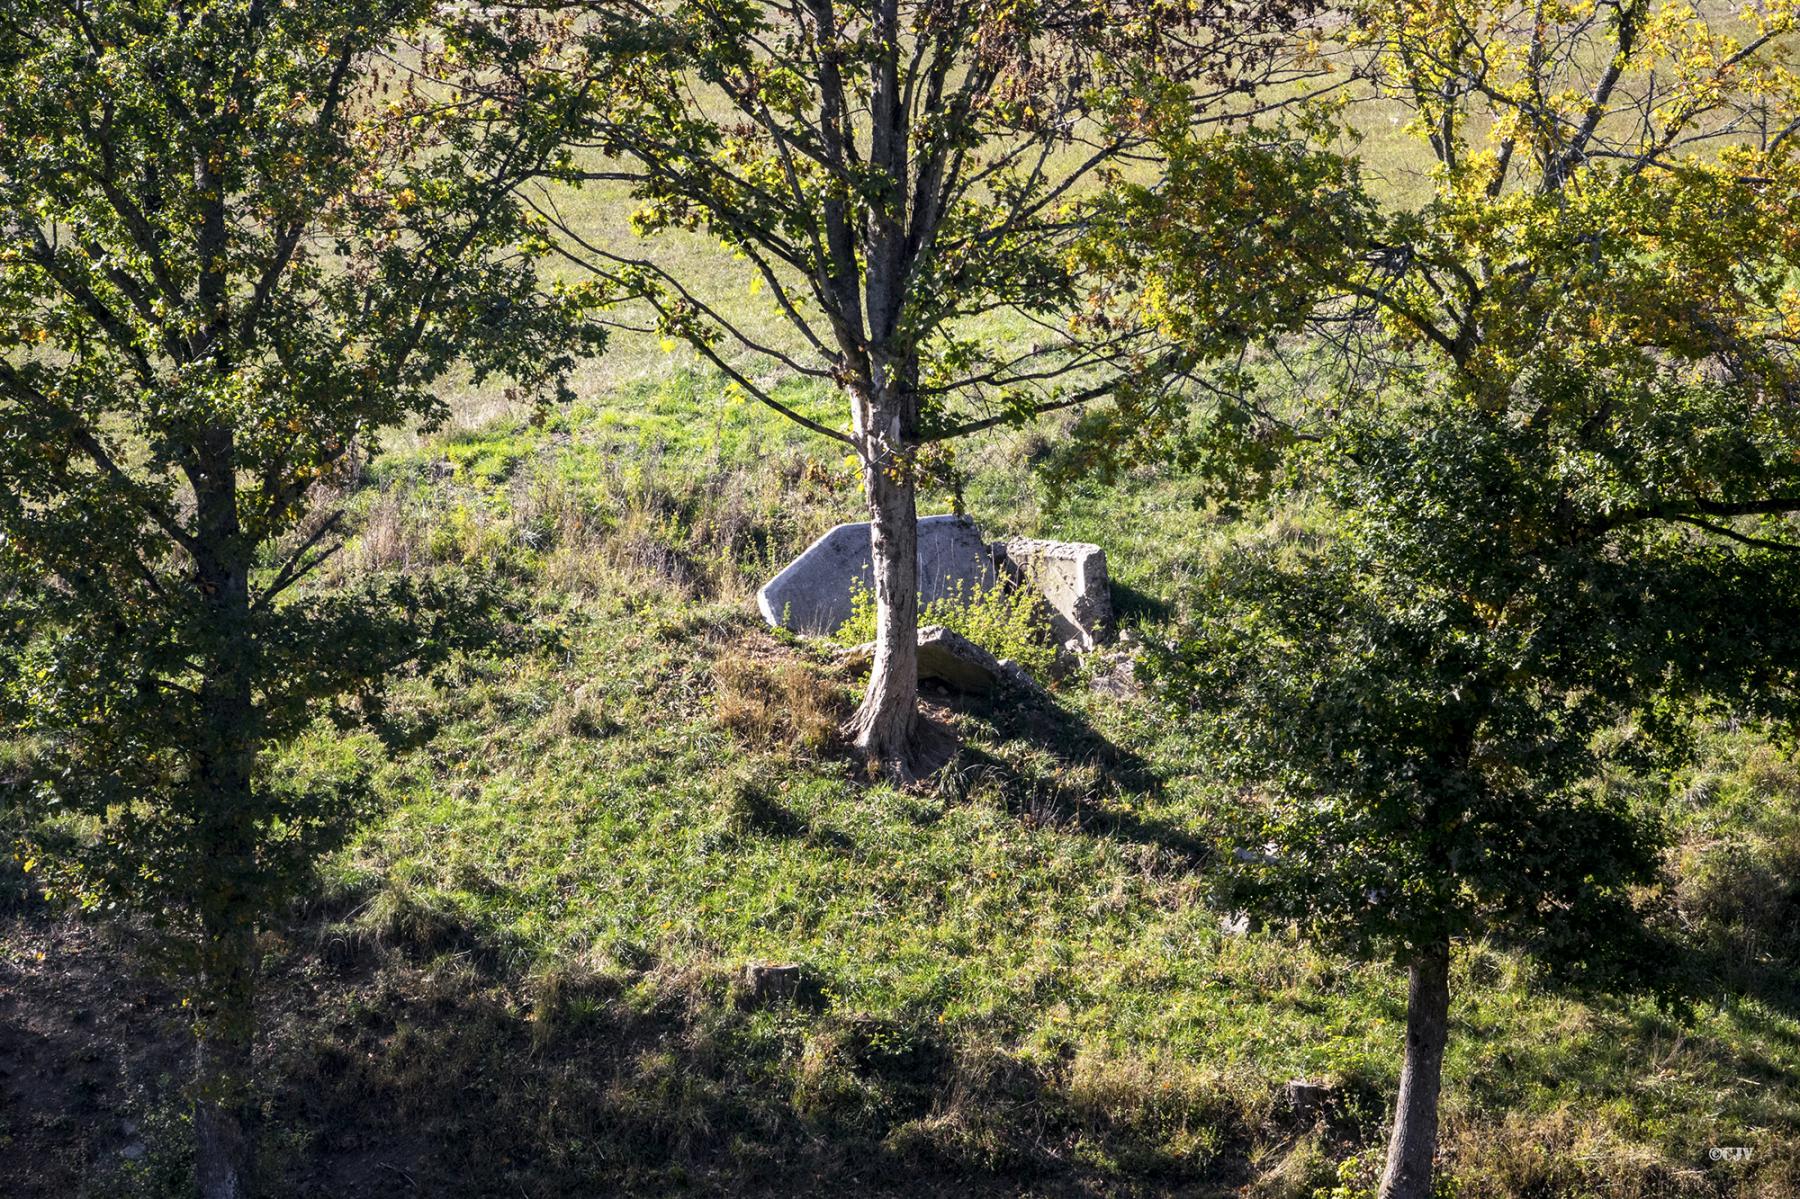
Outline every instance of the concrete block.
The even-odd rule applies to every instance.
[[[745,967],[745,982],[751,999],[760,1002],[780,1000],[793,1000],[800,993],[802,981],[802,969],[798,964],[751,962]]]
[[[851,597],[854,584],[873,590],[870,524],[862,522],[836,525],[758,591],[757,604],[767,623],[805,633],[832,634],[851,617]],[[992,551],[972,521],[965,517],[945,515],[922,518],[918,523],[918,563],[920,599],[926,604],[957,592],[959,585],[965,595],[992,585],[996,574]]]
[[[1041,690],[1028,671],[1011,660],[1001,659],[957,633],[940,625],[926,625],[919,630],[918,675],[920,680],[935,679],[964,692],[986,694],[1008,685],[1032,692]],[[853,669],[867,669],[873,660],[875,643],[867,642],[844,651],[837,659],[843,666]]]
[[[1015,575],[1041,589],[1051,609],[1053,630],[1059,643],[1074,639],[1081,650],[1090,650],[1110,639],[1113,631],[1113,611],[1104,549],[1092,544],[1021,538],[1013,538],[993,544],[997,558]]]

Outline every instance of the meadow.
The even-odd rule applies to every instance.
[[[401,442],[353,486],[361,530],[323,587],[376,571],[455,566],[499,577],[517,604],[517,648],[462,663],[449,685],[404,687],[394,701],[412,748],[322,730],[291,748],[282,766],[306,773],[373,766],[381,802],[353,847],[322,866],[310,898],[266,938],[265,1172],[271,1193],[500,1195],[870,1193],[1363,1195],[1372,1187],[1405,1003],[1401,979],[1315,950],[1281,930],[1241,926],[1211,903],[1217,816],[1235,798],[1198,768],[1189,730],[1138,692],[1123,655],[1097,654],[1032,703],[928,692],[928,711],[957,727],[964,748],[930,783],[903,790],[864,778],[834,732],[857,692],[830,648],[767,630],[750,602],[759,581],[830,524],[859,515],[849,465],[679,356],[643,355],[640,373],[538,417],[473,397],[446,431]],[[1670,818],[1669,887],[1693,950],[1691,1012],[1558,993],[1508,945],[1479,943],[1458,954],[1445,1117],[1449,1193],[1465,1196],[1785,1196],[1800,1185],[1800,1010],[1794,985],[1800,769],[1753,728],[1705,728],[1705,761],[1673,790],[1626,776],[1606,781]],[[165,988],[106,966],[123,939],[48,920],[9,878],[6,990],[41,1028],[52,1086],[37,1109],[0,1115],[0,1160],[54,1159],[24,1194],[179,1194],[188,1164],[171,1062],[184,1034]],[[1267,511],[1228,513],[1195,504],[1193,482],[1159,467],[1052,497],[1034,469],[1060,442],[1052,425],[993,435],[966,460],[968,511],[993,534],[1055,535],[1106,546],[1125,628],[1142,641],[1168,636],[1196,567],[1236,537],[1303,538],[1322,516],[1297,497]],[[753,963],[799,964],[801,987],[772,1000],[745,980]],[[1328,1086],[1324,1103],[1295,1109],[1286,1086],[1297,1079]],[[1719,1146],[1750,1148],[1748,1161],[1716,1159]]]
[[[1107,550],[1122,642],[1043,671],[1043,693],[974,697],[926,686],[923,708],[961,740],[948,766],[908,787],[873,777],[839,733],[860,692],[835,643],[768,629],[752,602],[756,587],[831,525],[865,517],[855,460],[731,389],[717,371],[625,313],[605,353],[579,367],[573,404],[538,406],[497,390],[451,388],[442,426],[400,430],[329,489],[355,532],[308,586],[323,593],[392,574],[451,572],[494,581],[509,606],[505,647],[458,659],[445,680],[400,682],[385,714],[403,735],[393,744],[320,722],[273,764],[293,777],[374,779],[361,828],[260,937],[259,1191],[272,1196],[888,1195],[1373,1197],[1399,1072],[1407,989],[1401,972],[1344,958],[1220,904],[1225,816],[1245,799],[1208,771],[1194,725],[1144,691],[1131,648],[1170,641],[1209,562],[1246,539],[1303,545],[1335,520],[1309,493],[1237,508],[1206,499],[1207,481],[1171,462],[1147,459],[1115,478],[1051,482],[1077,416],[990,431],[956,450],[961,492],[927,491],[922,513],[963,506],[987,533],[1092,541]],[[1595,782],[1668,828],[1660,899],[1682,1003],[1580,994],[1553,986],[1521,946],[1478,940],[1454,954],[1439,1194],[1467,1199],[1789,1199],[1800,1184],[1800,761],[1766,728],[1711,715],[1695,725],[1696,760],[1672,779],[1621,771]],[[133,925],[50,908],[14,857],[0,859],[0,1020],[23,1033],[0,1047],[0,1082],[28,1080],[0,1110],[0,1193],[23,1196],[163,1197],[192,1193],[192,1130],[183,1088],[194,1024],[178,988],[139,963]],[[754,288],[752,272],[702,236],[674,233],[647,249],[760,340],[785,347],[791,331]],[[1363,158],[1390,201],[1429,192],[1428,166],[1393,105],[1363,106]],[[628,245],[630,202],[617,184],[536,197],[596,242]],[[746,354],[734,363],[798,411],[839,426],[843,398]],[[87,828],[54,815],[38,839],[73,844]],[[33,747],[0,740],[0,779]],[[1002,342],[1015,331],[993,316],[969,331]],[[769,965],[798,967],[797,982],[764,983]]]

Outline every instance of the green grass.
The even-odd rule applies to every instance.
[[[291,753],[314,770],[354,754],[377,768],[384,809],[354,847],[322,868],[318,895],[277,949],[270,1145],[282,1187],[327,1163],[360,1160],[333,1148],[354,1123],[434,1194],[812,1192],[880,1178],[895,1192],[1306,1194],[1365,1181],[1396,1080],[1404,985],[1392,970],[1350,963],[1268,929],[1232,936],[1209,903],[1211,831],[1230,797],[1197,772],[1184,726],[1138,698],[1101,695],[1070,679],[1042,706],[935,699],[965,747],[931,784],[906,791],[868,782],[846,755],[784,723],[783,711],[842,712],[856,692],[825,652],[764,630],[748,600],[760,578],[827,525],[857,515],[855,479],[816,442],[701,376],[681,373],[533,422],[507,419],[430,439],[381,461],[355,499],[366,523],[337,580],[365,570],[477,563],[508,579],[544,633],[543,648],[509,660],[469,661],[446,687],[407,687],[396,704],[429,738],[389,761],[375,742],[322,731]],[[1497,944],[1459,953],[1445,1123],[1448,1170],[1462,1196],[1787,1195],[1800,1177],[1800,1021],[1790,981],[1800,773],[1753,733],[1721,733],[1674,801],[1677,889],[1713,990],[1687,1023],[1644,1000],[1587,1001],[1545,989],[1525,958]],[[972,457],[971,505],[993,533],[1057,534],[1101,541],[1145,637],[1164,630],[1190,571],[1234,535],[1293,536],[1312,519],[1303,509],[1237,524],[1194,506],[1182,479],[1146,472],[1111,489],[1080,488],[1056,511],[1018,462],[1027,434],[1001,434]],[[759,961],[798,963],[806,983],[793,1001],[755,1003],[742,972]],[[1335,1101],[1316,1128],[1285,1112],[1280,1088],[1294,1077],[1329,1081]],[[1744,1144],[1750,1163],[1714,1163],[1711,1147]]]
[[[1092,691],[1078,672],[1038,704],[931,697],[935,716],[955,722],[964,747],[930,784],[905,790],[870,782],[828,734],[857,691],[826,649],[765,630],[749,602],[755,585],[823,529],[860,511],[856,478],[829,448],[697,372],[669,372],[535,420],[503,414],[395,446],[350,495],[359,532],[316,584],[338,586],[372,571],[478,567],[503,579],[537,630],[533,650],[464,662],[442,686],[402,685],[391,712],[419,735],[417,748],[391,754],[373,739],[321,729],[289,750],[286,767],[321,773],[373,769],[380,810],[265,945],[264,1157],[271,1195],[449,1195],[944,1193],[1354,1195],[1367,1191],[1397,1077],[1404,980],[1267,929],[1230,933],[1211,904],[1213,833],[1234,797],[1206,777],[1185,724],[1139,697]],[[1671,886],[1699,997],[1689,1018],[1640,999],[1585,999],[1548,989],[1523,955],[1494,943],[1458,952],[1444,1128],[1446,1173],[1462,1197],[1790,1195],[1800,1186],[1800,999],[1792,982],[1800,953],[1800,769],[1754,730],[1705,727],[1703,762],[1669,789],[1627,776],[1606,780],[1669,816]],[[1105,544],[1127,620],[1146,640],[1169,636],[1191,578],[1235,537],[1303,537],[1322,517],[1302,503],[1237,519],[1196,504],[1194,482],[1156,469],[1073,489],[1058,508],[1025,464],[1063,434],[1056,426],[996,434],[966,455],[968,506],[991,533],[1077,537]],[[86,1173],[92,1193],[178,1194],[188,1165],[176,1081],[149,1077],[130,1101],[148,1156]],[[756,962],[797,963],[804,982],[793,998],[759,1002],[744,974]],[[1282,1085],[1298,1077],[1330,1083],[1333,1100],[1317,1122],[1288,1111]],[[1710,1149],[1743,1145],[1748,1163],[1713,1161]]]
[[[420,732],[420,747],[392,756],[373,740],[321,730],[288,751],[295,769],[376,771],[381,808],[352,848],[322,865],[315,894],[268,940],[264,1154],[272,1195],[920,1194],[1366,1194],[1397,1076],[1405,986],[1393,970],[1348,962],[1271,928],[1232,935],[1210,903],[1212,831],[1232,797],[1199,772],[1188,730],[1141,699],[1089,692],[1078,674],[1038,707],[933,698],[964,740],[957,759],[924,788],[874,785],[816,729],[856,693],[825,652],[762,629],[749,600],[756,585],[830,524],[861,517],[857,479],[840,451],[742,398],[652,337],[621,336],[574,380],[582,401],[541,417],[499,395],[460,391],[442,432],[395,437],[352,497],[361,532],[317,582],[332,587],[376,571],[475,566],[499,574],[539,627],[538,650],[468,663],[443,687],[403,686],[394,706]],[[1633,779],[1610,780],[1669,814],[1671,883],[1703,992],[1688,1019],[1641,999],[1585,999],[1549,990],[1520,953],[1489,943],[1458,951],[1444,1130],[1452,1192],[1474,1199],[1800,1194],[1799,771],[1755,731],[1706,729],[1706,761],[1670,793]],[[1149,467],[1111,485],[1077,484],[1058,508],[1026,463],[1051,451],[1065,426],[998,431],[964,454],[969,512],[993,534],[1060,536],[1104,544],[1127,625],[1164,637],[1206,559],[1237,536],[1300,536],[1319,517],[1302,505],[1236,520],[1196,503],[1193,482]],[[792,345],[780,315],[749,294],[750,272],[704,237],[674,234],[646,248],[773,346]],[[93,1193],[179,1193],[185,1170],[183,1117],[166,1078],[134,1099],[151,1151],[143,1165],[93,1176]],[[1419,150],[1372,104],[1367,156],[1397,201],[1422,196]],[[565,213],[598,240],[628,243],[619,187],[562,197]],[[733,360],[807,413],[841,424],[841,400],[745,356]],[[758,1003],[743,970],[763,961],[798,963],[805,983],[793,999]],[[1296,1077],[1331,1083],[1334,1100],[1317,1124],[1286,1111],[1280,1088]],[[1713,1161],[1710,1149],[1750,1146],[1744,1164]]]

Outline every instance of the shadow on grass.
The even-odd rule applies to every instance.
[[[164,1154],[146,1151],[140,1096],[160,1079],[179,1079],[191,1061],[192,1044],[171,987],[135,966],[121,938],[32,902],[16,902],[0,911],[0,1181],[8,1199],[65,1199],[70,1196],[119,1194],[120,1173],[128,1167],[144,1179],[169,1176]]]
[[[1029,746],[1035,761],[1014,762],[974,744],[965,744],[938,780],[939,791],[952,800],[962,800],[983,789],[993,789],[1009,812],[1030,824],[1061,828],[1156,848],[1174,855],[1184,868],[1199,868],[1208,860],[1213,848],[1196,830],[1130,810],[1120,799],[1129,795],[1155,800],[1162,794],[1162,780],[1145,757],[1112,742],[1081,716],[1044,697],[1021,697],[1015,694],[978,699],[960,698],[958,707],[990,726],[995,743]]]
[[[1598,952],[1582,965],[1601,965],[1594,978],[1579,974],[1565,977],[1550,969],[1535,983],[1545,990],[1623,1010],[1632,997],[1653,997],[1664,1019],[1688,1025],[1696,1008],[1716,1008],[1729,1012],[1735,1022],[1755,1028],[1760,1037],[1783,1044],[1791,1052],[1800,1053],[1800,1035],[1792,1031],[1792,1022],[1800,1018],[1800,906],[1790,898],[1764,914],[1764,926],[1717,926],[1704,921],[1679,923],[1669,909],[1652,913],[1648,923],[1629,937],[1619,936],[1605,950],[1621,955],[1610,961]],[[1783,1069],[1745,1064],[1739,1073],[1759,1074],[1769,1083],[1785,1083],[1790,1075]],[[1529,954],[1534,947],[1523,939],[1490,933],[1493,944]]]
[[[357,1198],[364,1196],[821,1195],[1040,1195],[1225,1194],[1249,1181],[1249,1131],[1228,1097],[1183,1117],[1216,1124],[1222,1149],[1199,1156],[1168,1144],[1165,1111],[1109,1116],[1072,1103],[1057,1062],[1039,1066],[995,1050],[951,1044],[936,1027],[836,1013],[805,1002],[759,999],[734,970],[721,967],[678,971],[605,969],[518,982],[479,966],[494,954],[470,951],[411,958],[405,946],[363,955],[302,997],[294,985],[306,964],[293,961],[294,978],[277,980],[287,1009],[275,1017],[264,1150],[270,1192]]]
[[[1792,1049],[1800,1050],[1800,1039],[1782,1023],[1800,1018],[1800,959],[1791,953],[1764,953],[1754,957],[1741,945],[1724,945],[1704,942],[1698,945],[1676,943],[1668,960],[1665,982],[1683,999],[1732,1009],[1735,1021],[1756,1026],[1761,1034],[1786,1041]],[[1776,1075],[1771,1081],[1787,1082],[1785,1075]]]
[[[1174,618],[1176,608],[1169,600],[1126,583],[1113,580],[1110,585],[1111,598],[1116,622],[1121,626],[1143,623],[1163,624]]]
[[[1015,1056],[975,1031],[834,1010],[815,987],[770,1000],[724,963],[673,970],[647,957],[611,955],[524,975],[519,948],[470,924],[396,922],[323,961],[314,951],[351,897],[341,895],[270,942],[264,986],[260,1193],[275,1197],[700,1195],[1121,1196],[1239,1194],[1294,1145],[1325,1143],[1334,1157],[1373,1143],[1386,1097],[1344,1091],[1319,1125],[1298,1122],[1271,1097],[1225,1086],[1171,1090],[1150,1064],[1084,1083],[1070,1058]],[[177,1091],[189,1043],[167,997],[148,999],[121,950],[90,938],[63,942],[65,961],[0,975],[21,1004],[0,1013],[0,1034],[26,1010],[69,1024],[34,1036],[34,1056],[81,1064],[95,1045],[119,1059],[90,1108],[53,1089],[39,1094],[43,1105],[68,1105],[67,1119],[31,1122],[33,1137],[0,1146],[18,1194],[174,1196],[191,1193]],[[1556,1063],[1560,1083],[1577,1095],[1615,1066],[1582,1057]],[[120,1174],[121,1148],[130,1136],[149,1143],[142,1170]],[[1608,1191],[1633,1196],[1716,1195],[1702,1179],[1691,1187]],[[1647,1027],[1626,1038],[1647,1061],[1666,1033]],[[1735,1066],[1775,1084],[1759,1054],[1741,1053]],[[1530,1187],[1529,1170],[1498,1195],[1579,1193]],[[64,1009],[72,978],[82,978],[84,1018]],[[10,1032],[12,1083],[39,1085],[18,1063]],[[15,950],[51,934],[17,930],[6,941]],[[147,1014],[128,1028],[122,1012],[134,1006]]]

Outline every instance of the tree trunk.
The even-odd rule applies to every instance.
[[[916,488],[910,464],[878,449],[864,453],[864,480],[871,521],[871,544],[877,621],[874,658],[868,687],[861,705],[847,727],[857,747],[891,777],[910,781],[917,718],[918,660],[918,601]]]
[[[241,825],[234,835],[215,836],[216,859],[223,886],[208,898],[209,908],[205,916],[200,985],[200,1020],[192,1103],[197,1189],[200,1199],[243,1199],[250,1194],[254,1167],[254,1110],[250,1101],[255,1020],[255,977],[254,914],[230,885],[231,874],[247,869],[248,852]]]
[[[231,428],[219,426],[202,439],[194,481],[197,523],[196,582],[204,615],[198,737],[191,756],[197,822],[210,864],[195,896],[201,930],[199,1039],[193,1095],[197,1190],[202,1199],[244,1199],[251,1190],[254,1139],[250,1103],[255,1016],[255,927],[261,916],[254,773],[261,735],[252,682],[255,654],[249,587],[249,555],[244,545],[237,502],[235,441]]]
[[[1385,1170],[1379,1192],[1380,1199],[1430,1199],[1433,1183],[1433,1166],[1437,1145],[1438,1113],[1443,1061],[1448,1031],[1448,945],[1439,944],[1425,951],[1410,965],[1405,1054]]]
[[[250,1091],[254,1021],[253,943],[247,927],[208,929],[203,987],[207,1002],[197,1053],[193,1110],[197,1192],[201,1199],[244,1199],[249,1195],[254,1162]]]

